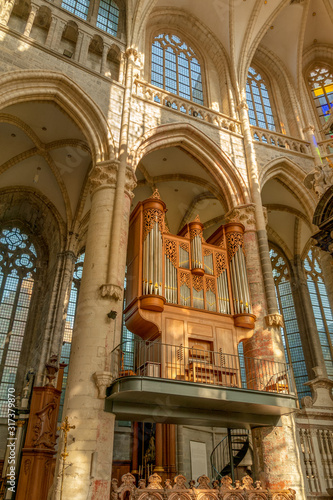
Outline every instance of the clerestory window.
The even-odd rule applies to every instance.
[[[96,26],[104,31],[111,34],[111,35],[115,36],[117,35],[119,19],[119,9],[116,3],[112,0],[101,0],[99,6]]]
[[[333,70],[326,66],[317,66],[311,70],[308,79],[315,105],[321,124],[324,125],[329,118],[331,109],[333,104]]]
[[[61,6],[61,7],[77,16],[78,17],[84,20],[87,20],[88,11],[89,7],[89,0],[63,0]]]
[[[192,48],[177,36],[173,34],[159,34],[153,39],[152,48],[151,83],[172,93],[193,101],[199,104],[203,104],[203,93],[201,67],[196,55]]]
[[[0,367],[0,417],[7,417],[7,411],[8,389],[13,388],[15,384],[23,340],[26,330],[27,323],[36,276],[37,260],[37,253],[35,247],[27,234],[16,226],[3,228],[0,232],[0,354],[1,358]]]
[[[327,372],[329,377],[333,379],[333,351],[332,347],[333,343],[333,320],[332,311],[329,302],[326,289],[324,282],[320,265],[315,249],[310,249],[309,253],[304,261],[304,266],[307,278],[307,283],[310,295],[313,310],[319,337]]]
[[[284,347],[287,362],[292,366],[294,376],[299,399],[301,400],[305,395],[311,395],[310,389],[303,385],[308,379],[301,339],[291,288],[289,270],[285,260],[281,254],[274,248],[270,248],[270,255],[272,266],[277,298],[280,314],[282,314],[284,321],[284,328],[281,328],[282,339]]]
[[[249,118],[251,125],[252,125],[273,131],[277,130],[276,129],[271,104],[269,94],[264,80],[260,74],[254,68],[250,67],[248,73],[246,88],[246,97],[249,110]]]

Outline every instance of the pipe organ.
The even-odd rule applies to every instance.
[[[154,340],[158,338],[165,343],[188,346],[192,343],[206,342],[210,349],[237,354],[237,345],[239,341],[252,335],[255,317],[252,313],[243,243],[244,226],[239,223],[231,223],[221,226],[206,242],[203,236],[203,226],[198,217],[193,221],[185,225],[178,235],[171,235],[165,224],[166,207],[156,191],[152,197],[138,204],[131,216],[129,238],[125,319],[127,328],[144,339]]]

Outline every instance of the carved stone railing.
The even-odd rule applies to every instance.
[[[152,500],[208,500],[240,500],[244,499],[249,500],[295,500],[296,496],[295,490],[291,489],[273,491],[262,488],[260,481],[253,482],[252,478],[248,476],[243,477],[241,481],[236,480],[233,487],[232,480],[229,476],[224,476],[221,481],[215,480],[210,487],[210,481],[208,477],[204,475],[199,477],[197,481],[199,485],[195,486],[196,481],[191,480],[187,486],[185,477],[181,475],[176,476],[173,481],[166,479],[163,487],[161,477],[156,473],[149,477],[147,486],[144,479],[139,479],[138,484],[136,488],[134,476],[129,473],[122,476],[122,482],[119,488],[117,479],[112,479],[112,485],[111,500]]]
[[[333,156],[333,138],[323,141],[319,142],[318,145],[320,153],[322,157]]]
[[[275,132],[257,127],[252,126],[251,128],[252,136],[253,140],[258,142],[266,146],[283,148],[289,151],[308,155],[312,155],[311,154],[310,144],[308,142],[301,140]]]
[[[197,119],[238,134],[241,134],[241,126],[239,121],[231,118],[223,114],[196,103],[193,102],[154,86],[146,82],[136,79],[134,87],[134,92],[137,97],[147,100],[161,106]]]

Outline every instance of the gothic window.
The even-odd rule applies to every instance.
[[[0,354],[1,358],[0,369],[0,417],[5,417],[7,413],[7,407],[8,389],[14,387],[27,322],[36,275],[37,252],[34,246],[27,235],[16,226],[3,228],[0,233]]]
[[[152,46],[152,54],[151,83],[172,93],[193,101],[199,104],[203,104],[203,92],[201,70],[200,64],[193,50],[183,41],[178,36],[169,34],[160,34],[154,38]]]
[[[111,34],[111,35],[115,36],[117,35],[119,16],[119,9],[116,3],[112,0],[101,0],[98,13],[97,22],[96,26],[104,31]]]
[[[281,328],[282,339],[285,351],[286,360],[292,367],[299,399],[311,394],[309,389],[302,384],[308,381],[308,377],[306,368],[301,340],[291,288],[289,271],[286,262],[280,253],[271,247],[270,253],[277,298],[280,314],[284,315],[283,316],[285,328]]]
[[[308,80],[319,118],[322,125],[324,125],[328,119],[333,100],[333,71],[329,68],[325,66],[317,66],[311,70],[309,75]]]
[[[310,250],[304,262],[305,271],[307,276],[307,283],[309,291],[320,342],[322,349],[328,376],[333,378],[333,351],[332,347],[333,341],[333,320],[332,313],[328,299],[326,288],[323,280],[321,268],[316,254],[316,250]]]
[[[77,16],[84,20],[87,20],[88,11],[89,5],[89,1],[91,0],[63,0],[61,6],[61,7]]]
[[[249,119],[251,124],[258,127],[268,129],[272,131],[276,129],[269,96],[264,79],[262,77],[254,68],[250,67],[249,69],[246,87],[246,96],[249,109]]]
[[[59,420],[61,420],[68,373],[68,367],[70,355],[72,338],[75,317],[79,288],[81,280],[85,253],[81,253],[78,258],[75,265],[69,300],[68,305],[66,321],[64,333],[63,344],[61,354],[61,362],[68,364],[64,371],[64,375],[62,387],[62,392],[60,404],[59,416]]]

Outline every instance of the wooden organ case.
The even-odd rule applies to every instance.
[[[230,223],[220,227],[206,242],[203,237],[203,226],[198,217],[183,228],[178,235],[171,235],[165,224],[166,206],[156,190],[152,197],[138,204],[131,216],[130,222],[127,269],[126,304],[125,315],[126,327],[144,340],[157,340],[161,343],[206,351],[213,351],[237,356],[238,352],[237,348],[239,341],[252,336],[255,318],[251,311],[251,306],[243,245],[244,226],[239,223]]]

